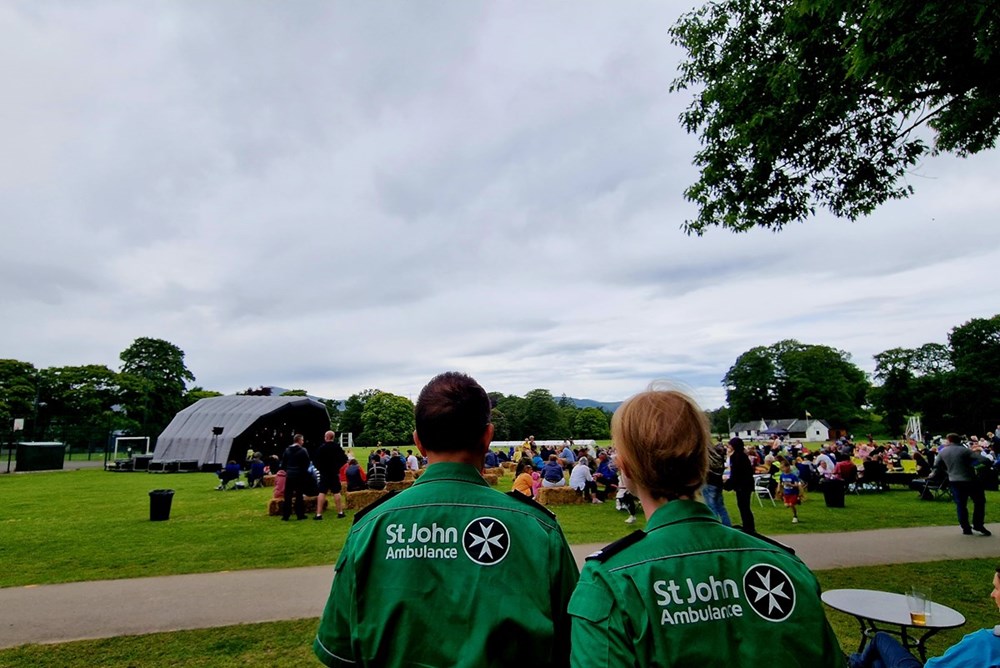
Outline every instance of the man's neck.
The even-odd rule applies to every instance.
[[[437,452],[428,450],[426,454],[428,465],[432,465],[436,463],[455,463],[466,464],[474,467],[478,470],[482,468],[483,464],[484,453],[478,453],[466,450]]]

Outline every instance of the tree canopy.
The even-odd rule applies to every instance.
[[[927,153],[950,152],[964,156],[994,147],[1000,128],[1000,51],[997,47],[1000,28],[1000,0],[978,0],[973,2],[882,0],[712,0],[680,18],[671,30],[673,41],[688,52],[670,89],[698,91],[680,119],[687,132],[698,134],[701,144],[694,161],[701,171],[698,180],[684,191],[686,198],[698,206],[697,218],[685,222],[686,232],[700,234],[712,225],[739,231],[760,227],[779,230],[788,223],[804,221],[820,207],[854,221],[887,201],[906,197],[914,190],[905,180],[906,173]],[[933,130],[933,142],[925,141],[924,124]]]
[[[34,430],[33,419],[34,419],[38,388],[38,373],[33,364],[12,359],[0,359],[0,425],[0,429],[6,430],[11,428],[13,418],[22,418],[26,420],[25,427],[26,434],[31,435]]]
[[[821,345],[803,344],[794,340],[785,340],[766,347],[756,347],[740,355],[723,379],[733,421],[767,418],[790,418],[802,416],[807,412],[816,417],[824,419],[832,426],[847,426],[858,420],[868,387],[868,381],[863,371],[851,362],[849,353]]]
[[[363,444],[374,445],[380,441],[384,446],[413,443],[412,435],[415,428],[414,405],[408,398],[385,392],[379,392],[366,400],[361,416],[363,430],[361,435]]]
[[[120,378],[121,400],[129,418],[138,423],[139,433],[156,438],[173,418],[185,405],[186,382],[195,380],[195,376],[188,370],[184,362],[184,353],[179,347],[165,340],[145,337],[137,339],[121,353],[120,358],[122,362]]]

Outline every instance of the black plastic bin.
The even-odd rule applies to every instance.
[[[823,482],[821,489],[823,493],[826,507],[834,508],[845,508],[845,490],[846,486],[843,480],[829,479]]]
[[[170,489],[158,489],[149,492],[150,502],[150,521],[164,521],[169,519],[174,490]]]

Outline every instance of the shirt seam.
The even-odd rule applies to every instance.
[[[742,548],[722,548],[680,553],[668,555],[661,555],[622,565],[609,568],[608,571],[610,573],[649,563],[671,559],[692,556],[699,556],[717,553],[750,552],[762,552],[776,554],[781,554],[776,550],[769,549],[758,547],[744,547]]]
[[[396,505],[390,508],[379,509],[364,518],[362,522],[357,525],[352,529],[352,533],[358,530],[373,518],[377,517],[386,512],[400,510],[409,510],[432,507],[443,507],[452,508],[459,507],[476,508],[484,510],[495,510],[515,513],[526,516],[537,521],[550,530],[555,530],[560,527],[556,521],[546,521],[550,519],[520,508],[495,505],[486,505],[470,503],[432,501],[434,502],[413,503],[405,505]]]

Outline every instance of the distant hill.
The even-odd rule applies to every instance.
[[[584,408],[597,407],[608,411],[613,412],[621,405],[622,401],[614,402],[600,402],[588,399],[578,399],[570,397],[566,397],[571,401],[579,408]]]

